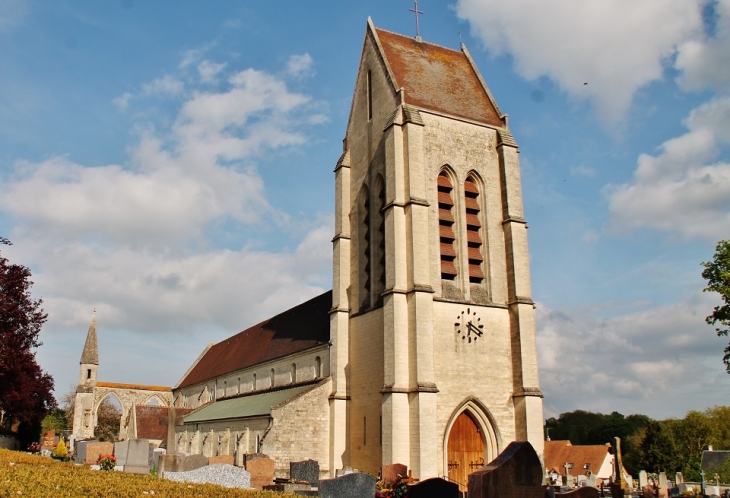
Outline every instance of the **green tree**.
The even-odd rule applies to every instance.
[[[706,322],[714,326],[718,336],[727,336],[730,331],[730,240],[723,240],[718,243],[714,257],[712,262],[703,262],[702,265],[705,269],[702,273],[702,277],[708,282],[708,286],[703,290],[706,292],[717,292],[721,297],[724,304],[715,307],[712,314],[706,317]],[[724,350],[724,355],[723,360],[726,365],[727,372],[730,373],[730,343]]]
[[[105,441],[114,442],[118,440],[120,426],[121,412],[117,407],[106,398],[100,405],[97,411],[97,424],[94,428],[94,435],[101,441]]]
[[[41,426],[42,434],[44,434],[51,430],[55,430],[58,433],[68,428],[67,426],[65,414],[62,409],[54,409],[47,414],[41,422]]]

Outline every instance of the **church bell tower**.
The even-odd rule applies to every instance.
[[[335,168],[335,236],[333,240],[333,306],[330,313],[333,390],[330,399],[330,469],[350,466],[376,474],[382,464],[405,463],[419,479],[443,475],[465,486],[467,474],[496,457],[513,440],[528,440],[542,456],[542,395],[539,388],[533,304],[531,297],[526,222],[523,218],[518,148],[502,113],[464,45],[458,51],[380,29],[368,22],[342,154]]]

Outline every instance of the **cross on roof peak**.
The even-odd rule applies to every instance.
[[[420,42],[422,40],[420,36],[419,27],[419,21],[418,16],[419,14],[423,14],[423,12],[418,9],[418,0],[414,0],[414,7],[413,9],[409,9],[409,11],[414,12],[416,21],[416,40]]]

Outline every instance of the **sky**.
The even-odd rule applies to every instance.
[[[32,269],[35,295],[48,313],[36,359],[55,378],[58,397],[75,388],[79,360],[92,314],[96,308],[100,355],[99,380],[174,386],[208,343],[218,341],[331,288],[335,164],[340,155],[368,15],[377,27],[415,37],[413,2],[401,0],[279,2],[259,1],[59,1],[0,0],[0,234],[15,243],[1,254]],[[546,418],[577,409],[602,412],[643,413],[655,418],[682,417],[688,411],[729,404],[730,380],[721,358],[728,338],[718,338],[704,319],[721,300],[704,290],[701,262],[711,260],[718,240],[730,238],[730,0],[510,0],[420,0],[420,33],[425,41],[456,49],[464,41],[509,123],[519,146],[537,322],[540,373]]]

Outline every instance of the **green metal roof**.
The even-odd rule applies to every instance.
[[[184,417],[184,423],[190,423],[270,415],[271,409],[316,386],[312,384],[288,389],[280,390],[215,402],[189,415]]]

